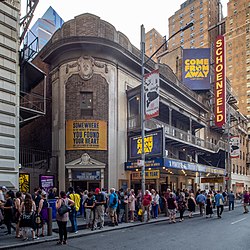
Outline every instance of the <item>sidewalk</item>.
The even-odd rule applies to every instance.
[[[137,221],[133,223],[122,223],[118,225],[120,226],[113,227],[105,226],[103,229],[99,230],[92,231],[88,229],[85,229],[86,224],[84,219],[80,217],[77,218],[78,224],[78,229],[79,229],[77,234],[68,232],[68,237],[70,241],[70,238],[81,237],[94,234],[101,233],[108,231],[119,230],[126,228],[135,227],[147,224],[155,223],[165,221],[169,220],[168,219],[164,214],[162,214],[157,218],[159,219],[152,219],[148,222],[143,222]],[[15,234],[13,231],[12,235],[3,235],[4,230],[6,229],[0,229],[0,249],[8,249],[22,247],[34,244],[38,244],[43,242],[56,241],[58,240],[58,233],[56,233],[58,227],[56,221],[53,221],[52,229],[53,228],[52,236],[46,236],[39,239],[34,240],[30,239],[29,241],[22,241],[22,239],[19,239],[15,238]],[[236,200],[235,207],[243,206],[237,201]],[[194,214],[195,216],[199,215],[199,212],[197,208]],[[228,210],[228,206],[224,206],[224,211],[227,212]],[[187,212],[185,212],[184,217],[185,217],[189,216]],[[108,222],[109,220],[106,216],[105,218],[105,222]],[[68,222],[68,229],[70,229],[70,222]],[[179,213],[177,213],[177,218],[179,218]],[[215,213],[216,215],[216,211],[214,208]]]

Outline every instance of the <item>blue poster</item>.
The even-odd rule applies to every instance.
[[[210,49],[208,48],[204,48],[200,49],[183,49],[182,73],[182,81],[186,86],[192,90],[209,90],[210,88]]]

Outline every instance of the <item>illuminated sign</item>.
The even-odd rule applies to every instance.
[[[201,178],[201,183],[223,183],[224,182],[223,177],[217,177],[211,178],[213,177],[208,177],[206,178]]]
[[[146,132],[146,134],[144,140],[144,151],[147,158],[152,157],[162,157],[163,151],[163,129],[161,128],[162,129],[153,130],[149,132]],[[140,135],[138,136],[129,137],[129,150],[128,148],[129,155],[128,159],[137,159],[141,158],[142,148],[142,139]]]
[[[23,193],[29,193],[30,191],[30,174],[26,173],[19,173],[19,191]]]
[[[151,170],[149,171],[145,171],[145,179],[159,179],[160,177],[160,171],[158,170]],[[132,172],[132,180],[141,180],[142,178],[141,171],[135,171],[137,172]]]
[[[145,167],[148,168],[158,168],[164,166],[164,163],[163,158],[155,158],[157,159],[149,160],[145,161]],[[125,162],[125,170],[131,170],[131,171],[133,170],[140,169],[140,166],[138,166],[137,162]]]
[[[183,49],[183,56],[182,75],[182,79],[184,84],[188,87],[193,90],[206,90],[210,89],[210,49],[208,48],[205,48],[201,49]]]
[[[226,118],[226,101],[225,70],[225,62],[224,41],[224,36],[220,35],[219,35],[216,40],[215,45],[215,86],[214,90],[215,98],[215,125],[219,127],[221,127],[225,124]]]
[[[66,122],[66,150],[107,150],[107,124],[105,121],[97,120],[69,120],[67,121]]]

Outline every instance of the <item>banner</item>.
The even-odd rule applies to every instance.
[[[98,120],[69,120],[67,121],[66,122],[66,150],[107,150],[107,125],[106,121]]]
[[[40,187],[42,187],[47,194],[48,192],[48,191],[54,187],[55,187],[55,177],[52,175],[40,175]]]
[[[225,65],[225,60],[224,41],[224,37],[225,36],[219,35],[216,40],[215,45],[215,85],[214,89],[215,103],[215,124],[217,127],[221,127],[225,124],[226,120],[226,86]]]
[[[209,90],[210,88],[210,49],[208,48],[204,48],[200,49],[183,49],[183,55],[182,76],[182,80],[185,85],[189,88],[193,90]]]
[[[239,158],[240,154],[240,140],[239,136],[234,136],[230,137],[229,143],[230,147],[230,157],[233,158]]]
[[[159,115],[159,70],[155,70],[146,75],[145,73],[144,80],[145,102],[145,119],[150,119]]]

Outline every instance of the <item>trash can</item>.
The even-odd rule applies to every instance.
[[[55,220],[56,218],[56,199],[50,199],[48,200],[49,206],[50,207],[52,208],[52,220]]]

